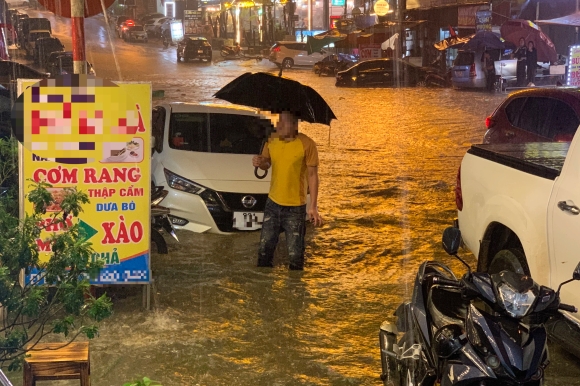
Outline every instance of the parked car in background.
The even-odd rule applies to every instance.
[[[154,139],[151,163],[152,182],[157,186],[161,185],[170,192],[163,202],[171,210],[170,219],[176,227],[195,232],[223,233],[235,231],[260,229],[269,188],[271,173],[263,179],[256,178],[251,162],[252,157],[261,151],[263,140],[274,129],[269,120],[248,108],[210,104],[172,103],[158,106],[153,109],[152,132]]]
[[[483,51],[459,51],[452,67],[452,84],[454,88],[486,88],[486,75],[484,70],[482,61]],[[500,50],[491,50],[491,55],[495,62],[495,70],[497,79],[503,78],[505,82],[515,82],[516,78],[516,60],[507,58],[504,59],[500,58]]]
[[[124,31],[124,35],[123,37],[125,41],[142,41],[146,43],[147,43],[148,39],[148,36],[144,29],[143,25],[133,25],[135,26],[130,26]]]
[[[181,62],[181,58],[186,62],[190,59],[197,59],[207,61],[211,61],[212,57],[212,47],[205,37],[189,36],[186,35],[182,40],[178,42],[177,49],[177,62]]]
[[[491,116],[487,117],[485,122],[487,130],[484,136],[484,143],[517,143],[534,142],[571,141],[580,123],[580,88],[562,88],[537,88],[518,91],[511,94],[500,104]]]
[[[145,30],[150,37],[160,36],[159,34],[161,25],[166,21],[171,19],[172,18],[162,17],[164,18],[150,19],[145,22],[144,26]]]
[[[454,88],[486,88],[486,81],[483,63],[480,59],[482,52],[464,51],[460,51],[454,61],[452,69],[452,83]]]
[[[434,72],[426,67],[420,67],[399,59],[395,60],[390,58],[382,58],[358,62],[348,69],[337,73],[336,78],[336,86],[343,87],[393,87],[398,85],[405,86],[429,86],[428,77]]]
[[[26,14],[18,13],[14,15],[13,23],[15,27],[16,31],[17,39],[16,43],[17,43],[19,47],[23,48],[24,40],[21,36],[23,28],[23,20],[28,18],[30,17]]]
[[[60,75],[70,74],[74,73],[72,51],[68,51],[66,52],[53,52],[47,60],[46,69],[47,73],[52,77]],[[92,65],[92,64],[87,61],[87,74],[91,75],[96,76],[96,74]]]
[[[124,36],[124,31],[130,26],[136,25],[134,21],[130,19],[126,19],[116,24],[116,32],[119,38],[123,38]]]
[[[313,67],[313,70],[315,74],[331,76],[335,76],[339,72],[347,69],[354,65],[358,60],[354,55],[340,54],[332,54],[315,63]]]
[[[294,66],[314,66],[314,64],[329,55],[328,51],[322,50],[308,55],[306,43],[304,43],[293,41],[278,41],[270,48],[269,60],[274,63],[279,67],[290,68]]]
[[[16,62],[7,60],[5,61],[0,61],[0,85],[1,85],[9,90],[14,100],[17,94],[17,79],[43,79],[49,77],[49,74],[41,72],[23,64]]]
[[[54,52],[64,52],[64,46],[58,38],[54,37],[45,37],[37,39],[35,46],[34,55],[34,62],[43,68],[46,66],[46,62],[50,54]]]
[[[46,30],[34,30],[29,33],[27,38],[26,41],[25,47],[27,55],[31,57],[34,57],[36,43],[37,39],[42,38],[47,38],[52,37],[50,31]]]
[[[150,19],[153,19],[165,17],[166,16],[162,13],[150,13],[142,16],[137,19],[141,24],[145,24],[145,20],[146,21]]]

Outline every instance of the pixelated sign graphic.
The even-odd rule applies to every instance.
[[[51,249],[47,240],[50,233],[63,231],[59,227],[50,225],[50,214],[58,211],[67,187],[76,187],[89,195],[90,203],[84,206],[79,218],[70,217],[66,220],[70,225],[78,221],[95,252],[91,258],[103,260],[105,266],[93,284],[105,284],[146,283],[150,281],[150,139],[151,85],[146,83],[115,83],[90,76],[73,74],[38,82],[19,79],[19,96],[13,110],[13,129],[20,142],[21,172],[21,200],[24,204],[24,212],[32,213],[32,205],[22,198],[30,191],[29,180],[50,182],[53,202],[47,209],[45,224],[47,228],[37,240],[41,261],[48,261]],[[33,270],[27,281],[37,273]]]

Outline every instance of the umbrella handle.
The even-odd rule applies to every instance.
[[[267,171],[266,169],[264,174],[260,176],[258,173],[258,167],[255,167],[255,172],[254,170],[255,177],[259,179],[263,179],[267,176],[268,172],[268,169]]]

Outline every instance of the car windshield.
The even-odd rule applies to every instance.
[[[60,59],[60,65],[62,69],[66,69],[68,68],[72,69],[73,67],[73,60],[72,56],[68,56],[68,55],[66,56],[62,56],[58,59]]]
[[[231,114],[201,113],[173,113],[171,117],[169,136],[169,146],[174,149],[200,152],[242,154],[260,154],[262,143],[266,136],[273,128],[269,120],[256,116]]]
[[[33,40],[35,40],[42,37],[50,37],[50,33],[48,32],[35,32],[30,34],[31,36],[29,37]]]

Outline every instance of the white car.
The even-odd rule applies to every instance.
[[[164,186],[169,193],[162,203],[171,209],[170,218],[175,227],[195,232],[222,233],[260,229],[270,184],[270,173],[263,179],[256,178],[252,164],[252,157],[260,153],[266,136],[273,130],[272,123],[252,109],[242,107],[207,104],[172,103],[156,106],[153,110],[152,181],[156,186]],[[265,173],[259,169],[258,174]]]
[[[290,68],[294,66],[314,66],[315,63],[322,60],[330,54],[324,50],[318,51],[308,55],[306,43],[304,43],[293,41],[278,41],[271,47],[270,51],[269,60],[279,66],[279,67]]]
[[[145,31],[151,36],[153,36],[157,34],[160,30],[161,26],[165,21],[170,20],[172,19],[167,17],[161,17],[163,18],[151,19],[149,20],[145,23],[144,28],[145,26]]]

